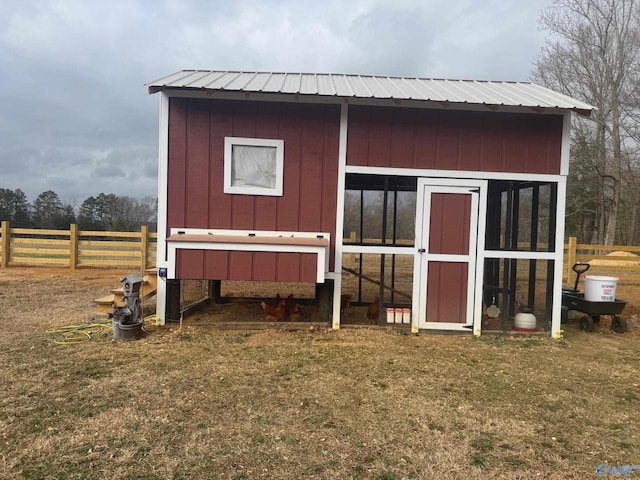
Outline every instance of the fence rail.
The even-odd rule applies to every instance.
[[[565,245],[564,265],[565,279],[570,280],[574,279],[575,275],[572,271],[572,267],[576,262],[589,263],[591,266],[590,272],[601,273],[612,273],[618,276],[630,277],[634,275],[636,282],[640,272],[640,246],[578,244],[575,237],[570,237]]]
[[[157,234],[148,232],[148,226],[142,226],[140,232],[114,232],[78,230],[76,223],[71,225],[69,230],[11,228],[8,221],[2,221],[0,229],[0,267],[6,267],[11,265],[68,267],[73,270],[78,267],[117,268],[139,268],[143,270],[155,266]]]

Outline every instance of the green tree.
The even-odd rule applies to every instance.
[[[57,193],[50,191],[45,191],[39,195],[33,203],[32,207],[33,215],[32,214],[33,223],[36,228],[51,229],[68,229],[70,224],[76,221],[72,206],[63,204]]]
[[[19,189],[13,190],[0,188],[0,220],[9,221],[11,225],[20,228],[29,228],[31,225],[30,206],[26,196],[23,191]]]

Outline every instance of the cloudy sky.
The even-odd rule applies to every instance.
[[[22,189],[31,202],[43,191],[53,190],[66,202],[78,205],[89,196],[105,193],[137,197],[156,196],[158,96],[148,94],[144,84],[181,69],[194,69],[377,74],[418,77],[507,80],[528,80],[533,58],[539,51],[547,34],[538,30],[538,15],[552,0],[139,0],[0,0],[0,188]]]

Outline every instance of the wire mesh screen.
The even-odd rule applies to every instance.
[[[205,300],[209,297],[209,293],[208,280],[180,280],[180,310],[182,311],[186,310],[190,307],[199,303]]]

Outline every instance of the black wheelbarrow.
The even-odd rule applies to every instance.
[[[572,266],[572,270],[576,273],[576,278],[573,290],[563,288],[562,293],[562,317],[563,321],[568,321],[568,311],[573,310],[586,314],[580,318],[580,328],[586,332],[593,332],[594,324],[599,322],[602,315],[607,315],[611,316],[611,327],[614,332],[619,333],[624,333],[628,327],[625,319],[619,315],[623,310],[627,302],[617,299],[610,301],[589,301],[584,298],[584,294],[578,290],[578,283],[581,275],[590,269],[589,263],[577,263]]]

